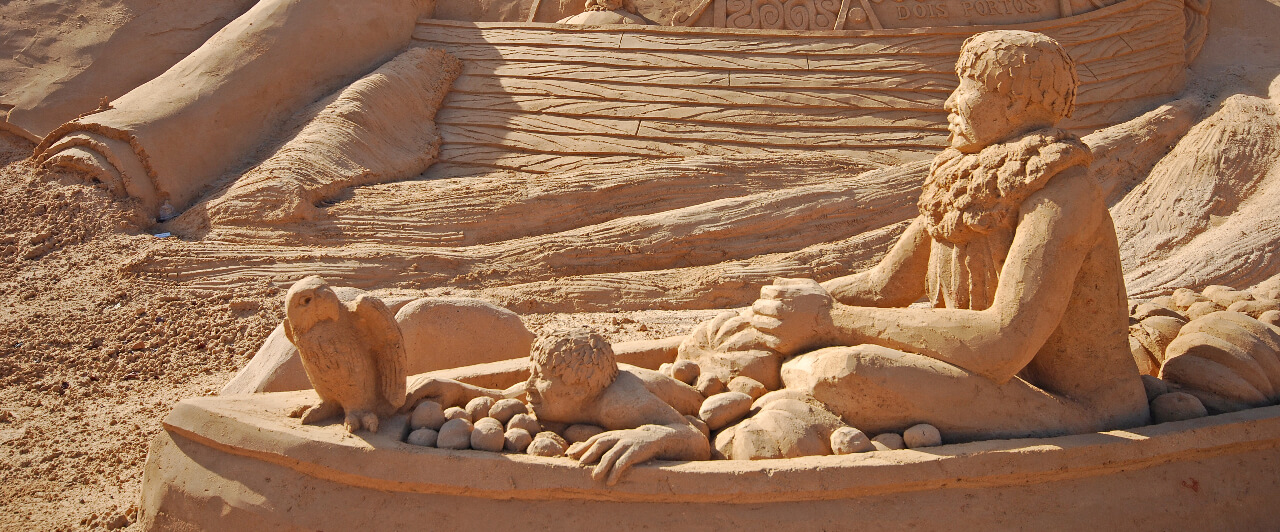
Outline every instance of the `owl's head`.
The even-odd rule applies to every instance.
[[[290,326],[294,331],[301,332],[307,331],[316,324],[323,321],[336,320],[339,316],[340,301],[336,294],[320,276],[309,276],[295,283],[288,291],[286,295],[286,318],[290,321]]]

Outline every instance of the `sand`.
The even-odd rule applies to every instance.
[[[42,174],[25,161],[34,144],[0,131],[0,329],[0,508],[0,530],[65,530],[123,524],[134,516],[147,449],[173,404],[184,398],[213,394],[246,362],[283,317],[281,289],[262,281],[215,290],[128,273],[139,257],[162,256],[178,242],[176,237],[158,238],[132,224],[104,191],[79,185],[79,177]],[[683,334],[716,311],[642,311],[625,313],[541,314],[523,316],[530,329],[589,323],[613,342]]]

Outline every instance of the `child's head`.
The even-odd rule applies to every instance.
[[[1017,30],[997,30],[976,34],[964,42],[956,68],[961,84],[943,106],[951,114],[948,118],[952,146],[966,152],[972,152],[1020,133],[1054,125],[1072,113],[1079,83],[1074,62],[1054,40],[1042,34]]]
[[[531,351],[531,375],[526,387],[529,401],[539,419],[561,422],[575,422],[570,417],[581,408],[583,402],[593,399],[613,382],[619,372],[611,346],[602,336],[596,333],[581,329],[555,331],[541,336],[533,343]]]

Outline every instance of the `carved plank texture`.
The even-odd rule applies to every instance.
[[[415,35],[420,45],[443,48],[465,62],[464,71],[435,118],[443,141],[438,162],[423,179],[355,188],[302,231],[227,227],[198,240],[168,240],[164,250],[138,257],[129,272],[210,287],[262,281],[285,285],[313,273],[340,285],[484,297],[523,313],[655,309],[706,309],[748,304],[774,276],[810,276],[823,280],[866,268],[882,254],[917,212],[915,202],[931,156],[947,141],[942,103],[956,81],[952,68],[962,40],[985,27],[810,33],[699,28],[571,28],[545,24],[477,24],[423,21]],[[1059,38],[1078,61],[1083,85],[1073,126],[1085,130],[1128,120],[1178,88],[1183,67],[1182,6],[1174,0],[1127,0],[1069,20],[1024,25]],[[1098,151],[1104,158],[1140,165],[1159,154],[1136,158],[1127,141]]]
[[[831,151],[866,155],[889,161],[923,159],[946,143],[946,123],[942,103],[958,81],[952,67],[964,38],[990,27],[810,33],[697,28],[577,28],[546,24],[492,24],[423,20],[414,35],[418,45],[442,48],[464,61],[465,66],[437,119],[444,142],[440,165],[429,177],[456,176],[469,171],[563,172],[589,164],[607,164],[699,155],[732,155],[776,151]],[[1066,126],[1084,133],[1129,119],[1182,88],[1185,63],[1182,4],[1176,0],[1127,0],[1078,17],[1020,25],[1058,38],[1078,62],[1082,84],[1077,111]]]

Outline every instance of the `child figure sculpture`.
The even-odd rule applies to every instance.
[[[529,407],[541,423],[597,425],[606,431],[569,447],[566,454],[584,464],[597,464],[591,474],[596,480],[605,479],[613,486],[630,467],[652,459],[673,460],[710,460],[710,441],[673,404],[684,410],[696,410],[702,398],[693,388],[656,372],[616,363],[611,346],[599,334],[580,331],[560,331],[539,337],[531,348],[530,379],[505,391],[481,388],[446,379],[423,378],[411,385],[407,407],[429,398],[445,406],[463,404],[476,397],[504,398],[526,393]]]

